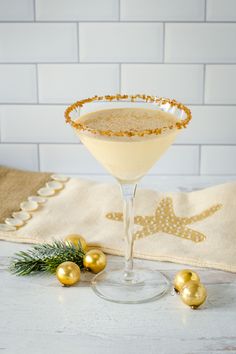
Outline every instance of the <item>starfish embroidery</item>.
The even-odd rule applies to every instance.
[[[186,226],[207,218],[214,214],[222,208],[223,204],[218,204],[214,205],[200,213],[190,217],[179,217],[175,215],[173,206],[173,202],[171,198],[167,196],[167,198],[162,199],[158,205],[154,216],[135,216],[134,221],[136,225],[142,226],[142,229],[134,233],[134,239],[139,239],[160,232],[162,232],[196,242],[200,242],[205,240],[206,236],[199,232],[191,229]],[[118,221],[123,221],[123,213],[114,212],[106,214],[106,217],[111,220]]]

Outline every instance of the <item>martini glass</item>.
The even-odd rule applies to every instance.
[[[125,259],[123,269],[114,269],[97,274],[92,281],[92,287],[96,294],[107,300],[119,303],[140,303],[152,301],[164,295],[169,287],[169,281],[163,274],[149,266],[141,267],[134,267],[133,257],[134,239],[133,235],[134,219],[134,200],[138,182],[165,152],[173,142],[182,128],[186,128],[191,118],[191,112],[186,106],[174,100],[144,95],[118,95],[96,96],[76,102],[67,108],[65,115],[66,120],[74,129],[82,142],[92,154],[119,182],[123,198],[123,214],[125,249]]]

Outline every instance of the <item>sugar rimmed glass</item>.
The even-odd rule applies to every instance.
[[[163,274],[148,265],[141,267],[134,267],[133,257],[134,239],[134,200],[138,182],[155,163],[174,141],[178,133],[182,128],[186,128],[191,118],[191,112],[186,106],[174,100],[145,95],[119,95],[96,96],[76,102],[67,108],[65,115],[66,120],[78,134],[80,139],[92,154],[119,182],[123,198],[123,214],[125,249],[125,256],[124,269],[112,269],[108,271],[104,271],[95,276],[92,281],[92,287],[96,294],[107,300],[120,303],[140,303],[154,300],[164,295],[169,287],[169,281]],[[117,131],[92,129],[81,118],[86,113],[96,111],[100,109],[123,108],[129,107],[147,108],[170,113],[175,117],[175,122],[156,129],[146,129],[142,131],[129,130]]]

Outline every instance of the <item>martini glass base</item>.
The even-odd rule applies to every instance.
[[[144,267],[146,268],[135,268],[135,274],[133,280],[131,281],[124,280],[124,270],[114,270],[104,271],[98,274],[93,278],[92,283],[92,287],[95,293],[102,298],[109,301],[117,303],[125,303],[132,304],[143,303],[153,301],[163,296],[167,292],[170,287],[169,280],[161,273],[157,271],[152,268]]]

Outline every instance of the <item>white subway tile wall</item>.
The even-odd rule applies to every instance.
[[[80,58],[82,62],[154,62],[161,62],[163,58],[163,24],[159,23],[81,23],[79,26],[79,46]]]
[[[207,9],[206,7],[207,19],[209,21],[236,21],[236,1],[234,0],[207,0]]]
[[[13,166],[16,168],[28,169],[29,170],[37,171],[39,167],[38,154],[38,149],[36,144],[0,144],[0,150],[1,164],[4,165],[9,166]]]
[[[175,23],[168,23],[166,26],[165,36],[166,40],[165,51],[165,58],[166,62],[176,62],[181,63],[185,62],[190,63],[232,63],[236,62],[236,24],[198,23],[181,23],[183,24]]]
[[[110,20],[119,21],[119,0],[65,0],[35,0],[36,8],[36,20],[39,21],[80,21],[112,21]]]
[[[39,103],[71,103],[79,99],[92,96],[96,94],[100,94],[103,95],[109,93],[115,93],[119,91],[119,67],[115,64],[70,64],[57,64],[50,65],[52,64],[45,65],[43,64],[38,66],[38,75]]]
[[[35,63],[40,62],[78,62],[78,50],[75,44],[77,40],[77,33],[76,35],[77,28],[76,24],[44,23],[19,23],[15,24],[11,23],[0,23],[0,43],[1,48],[0,55],[0,62],[9,62],[7,63],[16,62],[24,62],[22,63],[33,62]]]
[[[144,1],[140,0],[121,0],[121,20],[134,21],[196,21],[200,21],[204,20],[204,11],[205,13],[204,2],[206,0],[148,0]]]
[[[206,65],[205,89],[205,102],[212,104],[236,104],[236,65]],[[236,44],[236,37],[235,42]]]
[[[147,92],[153,95],[159,95],[167,97],[173,97],[176,99],[186,103],[198,104],[203,103],[203,65],[188,65],[183,64],[179,65],[175,64],[122,64],[121,69],[121,86],[122,92]]]
[[[37,103],[37,94],[36,65],[32,65],[8,64],[0,64],[0,103],[13,103],[11,104],[19,103]]]
[[[33,21],[34,19],[34,4],[32,0],[0,0],[0,21],[29,21]]]
[[[74,131],[69,126],[65,126],[64,120],[57,118],[63,116],[66,106],[60,105],[13,105],[2,105],[0,108],[1,130],[2,142],[7,143],[61,143],[77,143],[78,139]]]
[[[0,0],[0,164],[31,170],[50,171],[95,177],[104,176],[106,172],[85,149],[70,127],[65,124],[63,115],[66,106],[76,100],[96,94],[129,93],[145,93],[174,98],[188,105],[193,112],[193,119],[188,129],[180,133],[176,142],[149,173],[150,178],[160,175],[165,176],[172,175],[195,178],[227,179],[236,174],[236,0],[52,0]]]
[[[207,175],[211,174],[212,175],[219,175],[223,172],[224,174],[235,175],[236,173],[235,158],[236,160],[236,146],[216,146],[202,146],[202,158],[201,173]]]
[[[193,118],[189,125],[187,129],[181,132],[176,139],[176,143],[183,144],[232,144],[232,145],[236,143],[236,106],[202,105],[194,106],[190,105],[189,107],[191,110]]]

